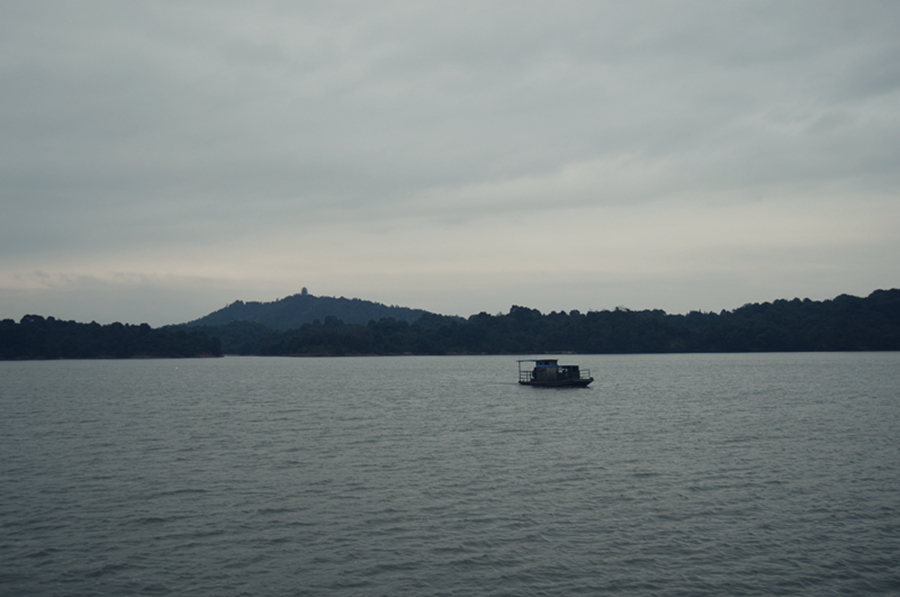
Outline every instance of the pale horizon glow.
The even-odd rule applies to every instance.
[[[371,300],[452,315],[506,312],[514,304],[543,310],[662,309],[670,313],[731,310],[746,303],[798,298],[820,300],[900,286],[900,42],[895,34],[900,15],[897,3],[649,2],[495,3],[221,3],[201,1],[188,3],[14,2],[0,5],[0,319],[34,314],[83,321],[171,324],[199,318],[236,300],[268,302],[300,292]]]

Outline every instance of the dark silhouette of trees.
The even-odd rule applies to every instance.
[[[52,317],[45,318],[38,315],[26,315],[17,323],[9,319],[0,321],[0,359],[53,359],[171,357],[221,356],[221,342],[200,331],[153,329],[148,324],[132,325],[117,323],[102,326],[94,322],[88,324],[58,320]]]
[[[246,345],[252,354],[273,355],[434,354],[512,354],[569,352],[602,354],[619,353],[834,351],[857,350],[900,350],[900,290],[879,290],[864,298],[842,295],[830,301],[778,300],[772,303],[748,304],[736,310],[717,313],[692,312],[685,315],[670,315],[661,310],[632,311],[624,308],[587,312],[552,312],[546,315],[535,309],[513,305],[508,314],[492,315],[482,312],[463,320],[429,314],[412,323],[386,318],[364,324],[347,324],[333,317],[281,333],[271,332]],[[221,328],[203,328],[210,334],[221,335],[227,353],[234,343]]]
[[[27,315],[18,324],[10,320],[0,321],[0,358],[73,358],[217,355],[223,353],[251,355],[480,354],[611,353],[754,352],[900,350],[900,290],[879,290],[864,298],[842,295],[832,300],[816,301],[795,299],[745,305],[737,309],[718,313],[691,312],[685,315],[670,315],[661,310],[632,311],[624,308],[583,313],[576,311],[547,313],[514,304],[508,314],[491,315],[482,311],[465,319],[424,312],[416,321],[386,317],[364,323],[348,323],[334,315],[326,315],[293,329],[278,331],[257,322],[233,321],[223,325],[181,326],[153,329],[149,326],[83,324]]]

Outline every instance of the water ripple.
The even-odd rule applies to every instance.
[[[472,595],[791,595],[900,594],[900,449],[896,440],[900,425],[900,354],[807,355],[696,355],[580,357],[599,380],[587,390],[543,392],[495,381],[515,373],[515,358],[227,359],[189,361],[0,363],[0,558],[0,585],[5,595]]]

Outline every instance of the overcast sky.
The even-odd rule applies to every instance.
[[[18,319],[29,313],[81,321],[169,324],[195,319],[236,300],[269,301],[300,292],[361,298],[456,315],[507,312],[513,304],[551,311],[660,308],[672,313],[732,309],[746,303],[798,297],[820,300],[900,285],[900,1],[879,1],[411,2],[29,1],[0,3],[0,318]]]

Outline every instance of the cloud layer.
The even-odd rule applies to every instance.
[[[7,3],[0,7],[0,317],[20,317],[29,311],[82,320],[170,323],[196,318],[233,300],[272,300],[308,287],[313,294],[355,296],[454,314],[505,310],[514,303],[550,310],[659,307],[670,311],[733,308],[745,302],[799,296],[819,299],[898,286],[900,122],[900,6],[895,3],[782,2],[515,3],[196,3],[51,2]]]

